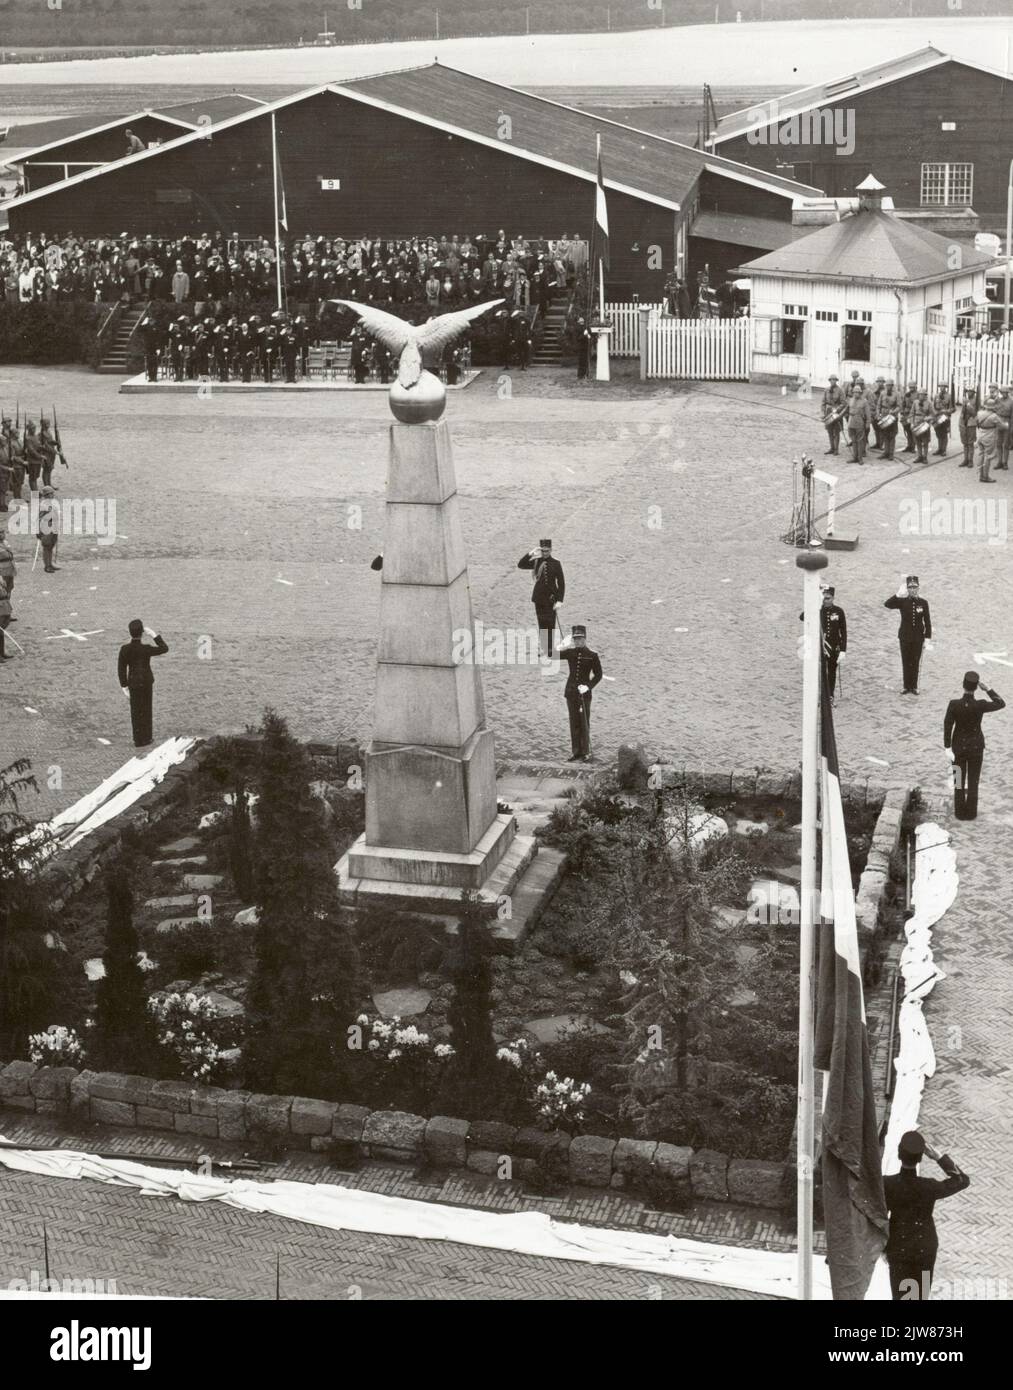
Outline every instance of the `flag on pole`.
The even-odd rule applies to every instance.
[[[277,212],[277,220],[280,226],[288,232],[287,212],[284,186],[277,144],[275,118],[272,112],[272,142],[275,185],[275,201]]]
[[[815,1066],[827,1073],[822,1124],[822,1181],[829,1270],[834,1300],[863,1300],[888,1230],[863,995],[853,889],[826,666],[822,661],[820,787],[822,856]]]
[[[601,147],[601,139],[600,134],[597,138],[597,177],[595,223],[595,245],[597,258],[605,269],[609,269],[609,232],[607,208],[602,170]]]

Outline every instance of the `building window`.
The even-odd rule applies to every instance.
[[[855,311],[850,309],[846,311],[846,318],[848,323],[857,324],[871,324],[872,320],[872,311]]]
[[[838,312],[826,310],[815,310],[815,320],[822,322],[838,322]]]
[[[921,206],[971,206],[973,189],[973,163],[962,163],[933,162],[921,164]]]
[[[843,358],[848,361],[863,362],[871,362],[871,328],[861,324],[849,323],[844,326],[843,333]]]
[[[783,317],[780,323],[780,353],[784,355],[805,356],[806,325],[808,318],[808,307],[804,305],[784,304],[783,309]]]

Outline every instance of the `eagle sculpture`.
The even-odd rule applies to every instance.
[[[354,311],[374,338],[399,357],[397,383],[406,390],[417,387],[427,363],[436,364],[444,348],[464,334],[470,323],[505,301],[497,299],[430,319],[422,325],[412,325],[405,320],[374,306],[346,300],[337,299],[328,301]]]

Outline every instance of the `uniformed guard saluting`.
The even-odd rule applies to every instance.
[[[960,819],[976,819],[978,787],[985,743],[981,728],[983,714],[1003,709],[1006,703],[993,689],[986,688],[990,700],[982,701],[976,700],[975,693],[980,683],[978,672],[970,671],[963,676],[963,696],[949,702],[944,719],[944,747],[949,751],[954,767],[954,815]]]
[[[545,635],[545,655],[552,656],[553,635],[557,622],[557,612],[565,598],[565,579],[561,563],[552,556],[552,539],[541,539],[537,548],[523,555],[518,562],[518,568],[534,571],[535,577],[531,598],[535,607],[540,636]]]
[[[966,1189],[970,1184],[970,1178],[962,1172],[947,1154],[939,1155],[929,1146],[917,1130],[903,1133],[898,1146],[901,1167],[900,1172],[884,1177],[884,1192],[889,1215],[889,1234],[885,1251],[889,1267],[892,1296],[895,1301],[920,1301],[929,1299],[939,1239],[932,1216],[935,1202]],[[947,1176],[943,1180],[924,1178],[918,1174],[918,1164],[923,1156],[936,1161]]]
[[[134,746],[143,747],[153,742],[152,725],[152,703],[154,678],[150,668],[151,658],[168,653],[169,648],[162,637],[146,627],[141,619],[134,619],[127,625],[131,641],[121,646],[118,656],[118,681],[129,700]],[[146,633],[153,638],[154,646],[143,643],[142,638]]]
[[[568,663],[569,671],[564,691],[568,708],[572,753],[568,761],[592,761],[590,737],[591,702],[593,689],[603,678],[601,663],[597,653],[586,645],[586,626],[578,625],[571,628],[571,637],[560,643],[559,656]]]
[[[932,637],[931,621],[928,602],[920,597],[918,576],[908,574],[900,591],[886,600],[883,606],[900,610],[901,620],[898,635],[900,646],[904,686],[902,694],[917,694],[919,667],[924,643]]]

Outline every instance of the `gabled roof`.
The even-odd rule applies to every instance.
[[[196,130],[155,149],[142,151],[49,185],[3,205],[10,208],[44,197],[133,163],[179,149],[186,144],[229,129],[328,91],[499,151],[593,182],[596,178],[595,133],[603,135],[603,164],[606,187],[678,212],[704,169],[793,199],[820,190],[578,110],[435,63],[342,84],[321,84],[289,95]],[[511,139],[496,138],[505,112],[512,122]]]
[[[961,248],[960,267],[953,268],[953,241],[878,209],[862,209],[842,220],[816,230],[738,268],[745,275],[766,274],[808,279],[857,281],[889,285],[910,286],[948,279],[961,272],[993,265],[994,257],[974,250]]]
[[[950,55],[930,44],[923,48],[823,83],[795,90],[766,102],[759,102],[748,108],[728,114],[720,119],[711,140],[714,145],[792,118],[836,101],[842,97],[851,97],[916,75],[951,62],[974,68],[1000,78],[1006,78],[1004,73],[989,66]],[[769,113],[765,120],[760,114],[766,109]]]
[[[36,159],[46,152],[80,139],[125,127],[145,117],[154,117],[178,128],[181,134],[194,130],[196,124],[163,112],[148,110],[142,110],[129,115],[121,116],[103,124],[80,129],[21,153],[15,162],[19,166]]]
[[[200,124],[202,116],[210,116],[215,124],[230,117],[267,105],[264,99],[236,92],[230,92],[202,100],[192,100],[158,108],[152,113],[182,121],[192,128]]]

